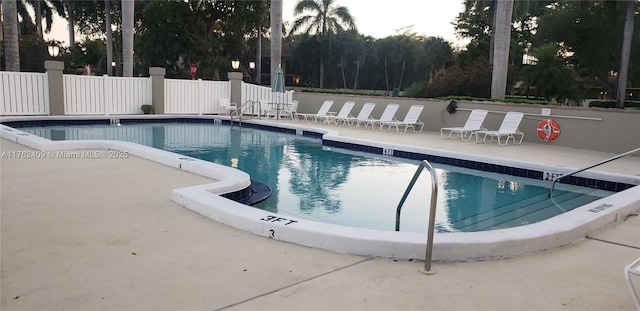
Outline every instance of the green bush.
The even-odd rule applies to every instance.
[[[143,105],[142,104],[141,109],[144,114],[155,114],[155,110],[153,105]]]
[[[609,101],[604,100],[600,101],[593,101],[589,103],[589,107],[611,108],[616,108],[616,101]],[[640,109],[640,102],[634,101],[626,101],[625,100],[624,105],[625,108],[629,108]]]
[[[353,95],[377,96],[383,96],[385,95],[383,91],[378,92],[372,91],[359,90],[337,89],[328,89],[310,88],[306,88],[301,90],[301,92],[318,93],[340,94]]]

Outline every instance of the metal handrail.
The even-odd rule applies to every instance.
[[[428,229],[427,232],[427,241],[425,259],[425,267],[424,272],[429,273],[431,272],[431,265],[435,224],[435,219],[437,200],[437,193],[438,185],[435,171],[427,160],[423,160],[420,164],[409,184],[397,208],[396,215],[396,226],[395,230],[399,232],[401,210],[409,194],[416,182],[423,169],[427,168],[431,176],[431,198]]]
[[[581,172],[592,168],[612,161],[620,158],[640,151],[640,148],[635,148],[637,149],[631,150],[626,152],[605,160],[596,163],[592,165],[586,167],[561,176],[559,176],[553,179],[548,195],[550,199],[552,196],[555,185],[556,182],[562,178],[568,177]]]

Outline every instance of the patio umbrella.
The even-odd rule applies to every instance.
[[[276,70],[273,83],[272,82],[272,98],[278,98],[277,102],[275,103],[276,105],[276,120],[277,118],[278,120],[279,116],[280,105],[285,103],[280,103],[280,102],[284,96],[281,96],[285,93],[284,84],[284,78],[283,73],[281,68],[280,64]],[[284,93],[279,96],[277,96],[273,93]]]

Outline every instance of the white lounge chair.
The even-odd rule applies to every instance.
[[[237,106],[235,102],[231,103],[229,98],[219,98],[219,104],[220,108],[224,110],[225,115],[230,115],[236,113],[237,113]]]
[[[355,105],[355,102],[351,101],[347,101],[340,110],[337,115],[329,115],[324,118],[324,123],[325,123],[329,124],[333,122],[335,125],[339,125],[341,123],[345,123],[345,119],[349,117],[353,117],[351,115],[351,111]]]
[[[395,127],[398,133],[407,133],[408,128],[412,128],[415,133],[416,131],[416,127],[420,126],[419,132],[422,132],[424,126],[423,122],[419,120],[420,115],[425,107],[421,105],[412,105],[405,116],[404,120],[400,121],[397,120],[381,122],[380,125],[380,130],[382,130],[385,125],[389,127],[388,130],[390,131],[392,127]],[[400,130],[402,127],[402,131]]]
[[[375,129],[375,125],[379,125],[384,122],[389,122],[394,120],[395,116],[396,113],[399,107],[399,105],[394,103],[389,103],[386,107],[381,116],[380,119],[372,119],[367,121],[366,120],[367,124],[371,124],[372,128]]]
[[[333,100],[325,100],[319,110],[317,114],[300,113],[296,114],[300,117],[302,117],[305,122],[307,122],[314,121],[312,122],[324,121],[325,118],[328,114],[329,110],[333,104]]]
[[[366,129],[368,121],[372,120],[371,115],[375,107],[376,103],[365,103],[356,117],[349,117],[344,120],[347,125],[352,128],[360,128],[360,124],[364,124]]]
[[[515,145],[519,144],[523,141],[524,134],[518,128],[524,115],[522,112],[507,112],[501,125],[499,129],[495,131],[491,131],[485,130],[476,131],[476,143],[485,143],[487,136],[491,137],[493,143],[494,138],[497,138],[499,146],[507,146],[509,139],[513,139]],[[501,142],[501,137],[507,137],[503,145]],[[516,136],[519,136],[519,140],[516,141]]]
[[[470,114],[464,126],[460,127],[445,127],[441,128],[441,139],[450,139],[453,133],[457,133],[461,140],[466,141],[470,141],[473,136],[477,131],[482,130],[486,130],[482,125],[489,111],[481,109],[473,109]],[[445,131],[449,131],[449,135],[445,138]]]

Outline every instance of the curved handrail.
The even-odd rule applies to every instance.
[[[553,179],[548,195],[551,199],[555,185],[556,182],[562,178],[568,177],[581,172],[592,168],[612,161],[620,158],[640,151],[640,148],[635,148],[637,149],[631,150],[626,152],[605,160],[596,163],[592,165],[586,167],[561,176],[559,176]]]
[[[404,203],[422,171],[425,167],[430,172],[431,178],[431,197],[429,219],[427,234],[427,241],[425,259],[425,270],[428,274],[431,269],[431,265],[433,245],[433,240],[435,228],[435,219],[437,200],[437,193],[438,185],[435,171],[427,160],[423,160],[416,171],[398,205],[396,213],[396,231],[399,231],[401,210]]]

